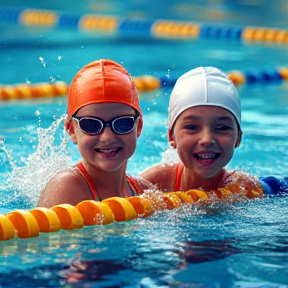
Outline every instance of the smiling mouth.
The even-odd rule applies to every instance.
[[[120,148],[112,149],[102,149],[96,148],[95,150],[98,152],[105,154],[115,153],[122,149],[123,148],[118,147]]]
[[[194,155],[197,160],[204,160],[202,161],[209,160],[216,160],[220,155],[220,153],[195,153]]]

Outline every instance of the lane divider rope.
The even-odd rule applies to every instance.
[[[59,82],[49,83],[26,84],[4,85],[0,85],[0,100],[5,101],[9,100],[38,98],[43,97],[55,97],[67,95],[69,87],[68,84],[62,81],[57,81]]]
[[[98,225],[106,225],[115,222],[129,221],[139,218],[144,218],[153,215],[155,212],[160,211],[179,208],[183,205],[192,205],[211,200],[211,201],[228,199],[236,195],[240,194],[239,189],[231,188],[220,188],[214,191],[207,192],[202,190],[193,189],[185,192],[179,191],[167,193],[163,193],[159,191],[154,191],[150,194],[125,198],[117,197],[108,198],[99,202],[92,200],[85,200],[74,206],[67,204],[62,204],[56,205],[51,208],[37,207],[30,210],[18,209],[12,211],[5,215],[0,214],[0,240],[10,240],[16,238],[26,238],[39,237],[41,233],[57,232],[62,229],[67,230],[81,229],[85,226]],[[263,196],[262,188],[261,190],[249,191],[244,195],[246,199],[251,199]]]
[[[68,94],[69,86],[68,84],[62,81],[58,81],[53,83],[22,84],[8,85],[0,85],[0,100],[4,101],[20,99],[27,99],[43,97],[56,97],[63,96]],[[243,72],[239,71],[231,71],[227,74],[235,85],[250,84],[265,84],[273,82],[278,82],[284,80],[288,80],[288,67],[278,67],[280,68],[260,69],[251,69]],[[177,79],[172,79],[168,77],[157,77],[149,75],[143,75],[138,77],[133,77],[136,87],[140,93],[149,92],[163,88],[172,88],[175,84]],[[142,99],[146,99],[143,95]]]
[[[283,44],[288,43],[288,30],[276,28],[247,26],[220,24],[196,23],[188,21],[137,19],[122,18],[114,16],[110,16],[93,14],[74,14],[49,10],[35,9],[27,9],[11,7],[0,7],[0,20],[6,21],[25,26],[37,26],[50,28],[71,29],[75,29],[79,31],[89,31],[107,35],[148,37],[157,38],[182,39],[197,39],[201,38],[229,40],[234,40],[253,43],[266,42],[270,43]]]

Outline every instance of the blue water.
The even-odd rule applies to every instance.
[[[288,231],[287,227],[288,213],[287,197],[275,197],[250,201],[232,205],[224,203],[201,208],[188,207],[133,221],[40,235],[36,238],[11,240],[0,243],[0,287],[198,287],[288,287]],[[169,75],[172,79],[197,66],[216,66],[224,71],[273,68],[287,65],[287,45],[258,43],[249,44],[236,40],[203,39],[189,40],[153,39],[149,37],[137,37],[103,36],[71,30],[25,27],[0,21],[0,84],[51,82],[57,79],[69,83],[79,68],[98,58],[110,58],[123,64],[134,77],[146,74],[162,77]],[[65,96],[60,98],[0,102],[0,214],[19,208],[29,209],[35,206],[37,198],[51,175],[67,165],[77,162],[80,158],[76,146],[71,143],[63,131],[63,117],[66,111],[67,100]],[[70,2],[62,1],[50,1],[39,6],[39,1],[28,1],[25,7],[50,9],[74,13],[93,13],[118,16],[176,20],[286,28],[288,6],[284,0],[273,3],[265,1],[192,1],[138,1],[111,1],[104,3],[97,1]],[[243,140],[229,165],[228,169],[240,169],[257,176],[287,176],[288,150],[288,81],[239,86],[243,112]],[[140,95],[144,118],[144,128],[136,150],[128,165],[128,172],[134,175],[157,162],[175,160],[175,156],[169,148],[167,141],[167,108],[170,89],[161,89]],[[23,7],[23,1],[1,1],[0,6]]]

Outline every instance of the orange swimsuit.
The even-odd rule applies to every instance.
[[[241,177],[233,181],[232,182],[234,173],[235,175],[235,170],[234,172],[228,173],[224,173],[224,174],[219,184],[218,183],[218,188],[222,187],[227,189],[233,193],[237,193],[244,190],[245,191],[245,195],[249,198],[261,197],[263,194],[263,189],[259,180],[249,177],[249,182],[246,177]],[[184,167],[185,166],[180,163],[178,163],[176,167],[176,177],[174,187],[174,191],[179,191],[181,186],[181,180]]]
[[[91,178],[88,173],[82,162],[79,162],[76,166],[79,170],[82,175],[85,179],[90,188],[93,198],[93,200],[101,202],[99,201],[101,201],[98,195]],[[132,192],[132,196],[140,195],[142,193],[140,193],[136,182],[131,176],[127,175],[126,174],[126,178],[128,182],[130,188]]]
[[[181,182],[182,176],[184,169],[184,165],[180,163],[178,163],[176,167],[176,172],[175,170],[176,176],[174,187],[174,191],[179,191],[181,187]],[[224,178],[220,181],[219,185],[224,181],[226,180],[226,177],[222,177]],[[225,186],[224,184],[223,187]]]
[[[184,169],[184,165],[183,165],[180,163],[178,163],[176,167],[176,177],[174,187],[174,191],[179,191],[181,186],[181,182],[182,174]]]

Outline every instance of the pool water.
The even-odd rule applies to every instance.
[[[224,203],[214,203],[206,207],[184,207],[174,210],[165,211],[147,218],[125,222],[47,234],[43,233],[38,238],[8,240],[0,243],[0,287],[216,287],[288,287],[287,238],[288,196],[259,199],[236,204]],[[101,58],[112,59],[123,64],[133,76],[150,75],[175,79],[185,72],[198,66],[215,66],[226,72],[234,70],[268,69],[287,65],[287,44],[244,43],[238,40],[206,39],[189,40],[157,39],[150,37],[128,37],[96,35],[73,30],[49,29],[42,27],[25,27],[0,21],[0,66],[1,84],[50,82],[58,79],[69,83],[77,71],[88,62]],[[49,179],[59,170],[76,163],[80,158],[76,146],[72,144],[63,129],[67,101],[65,97],[0,102],[0,213],[4,214],[18,208],[29,209],[35,206],[39,195]],[[257,83],[238,86],[241,97],[244,138],[240,147],[236,151],[227,169],[240,169],[257,176],[269,176],[286,177],[288,158],[288,81],[277,81],[270,83]],[[278,27],[286,27],[287,4],[284,0],[272,5],[263,1],[201,1],[168,1],[131,1],[102,3],[98,1],[87,1],[79,7],[74,2],[68,7],[65,1],[50,1],[40,7],[38,1],[30,1],[30,7],[77,13],[100,13],[120,16],[205,22]],[[166,88],[140,94],[144,117],[144,129],[138,141],[136,152],[129,161],[128,172],[134,176],[155,163],[177,160],[175,153],[169,147],[167,139],[167,111],[170,89]],[[2,1],[1,6],[22,6],[22,1]],[[255,13],[262,16],[255,19]]]

